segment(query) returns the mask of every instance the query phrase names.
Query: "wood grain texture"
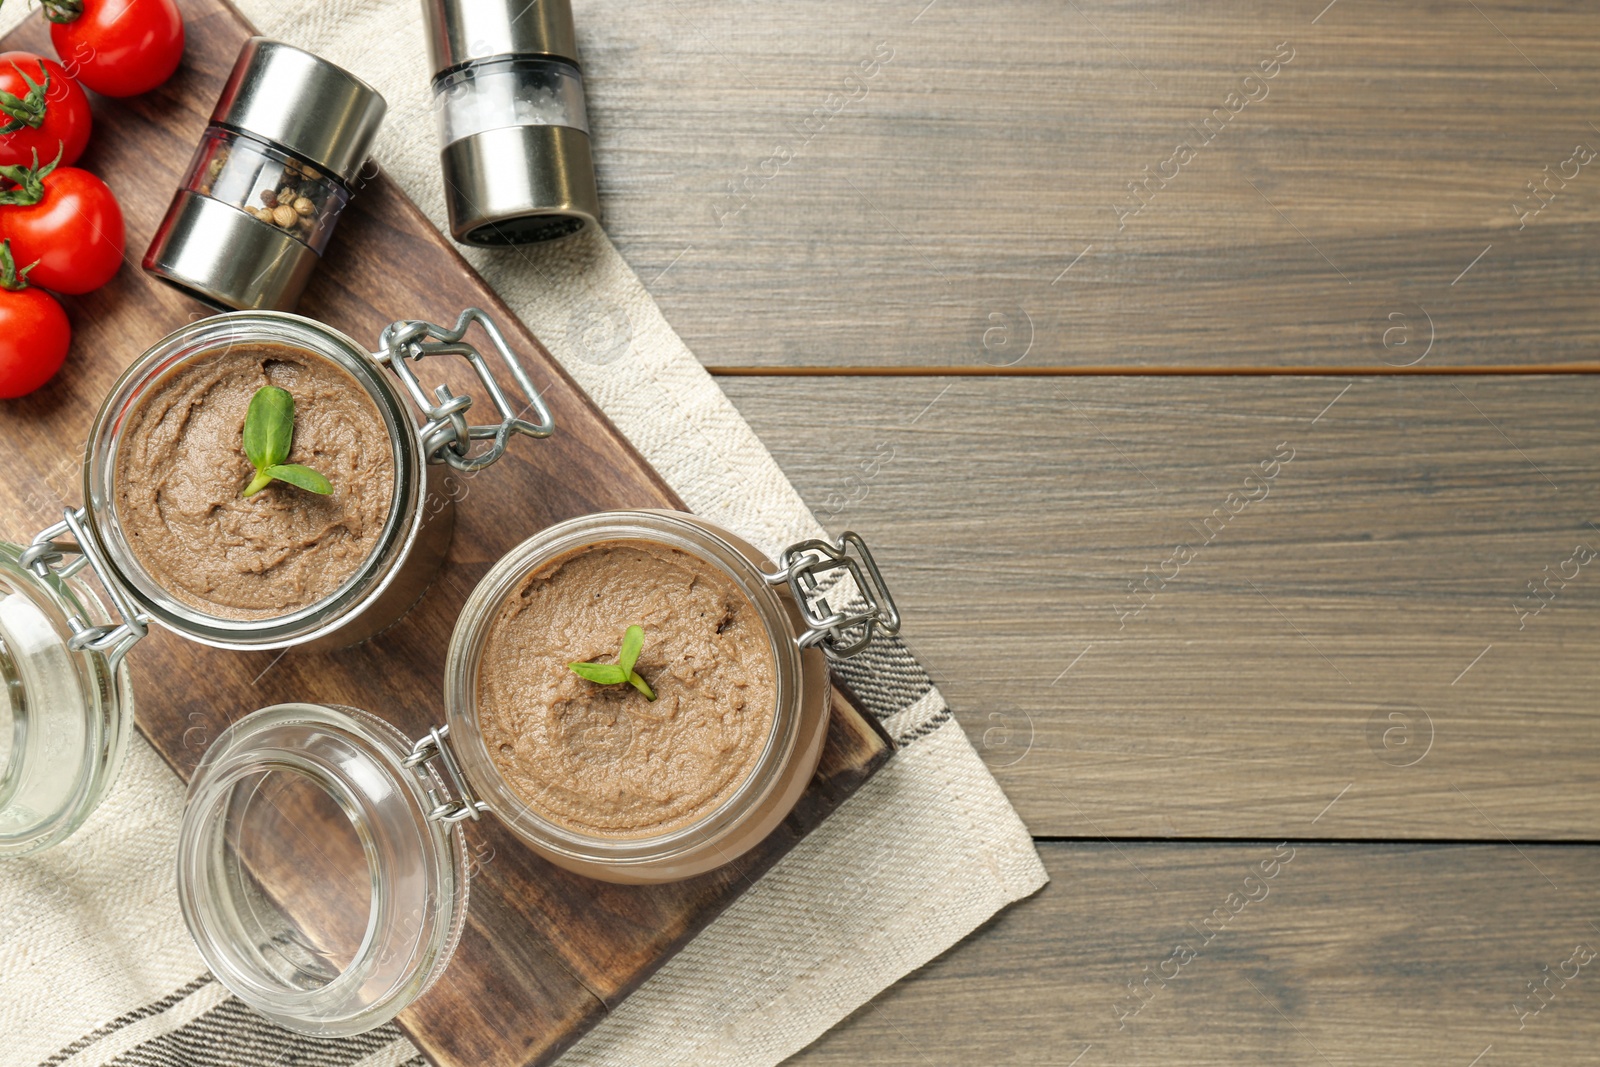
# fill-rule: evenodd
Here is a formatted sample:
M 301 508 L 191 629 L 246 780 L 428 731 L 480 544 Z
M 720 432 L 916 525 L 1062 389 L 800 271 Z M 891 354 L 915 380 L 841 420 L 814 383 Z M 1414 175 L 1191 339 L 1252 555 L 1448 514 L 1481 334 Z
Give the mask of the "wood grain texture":
M 1600 1030 L 1598 962 L 1568 964 L 1577 946 L 1600 952 L 1595 915 L 1600 851 L 1592 847 L 1394 846 L 1291 845 L 1292 858 L 1266 880 L 1259 865 L 1274 862 L 1275 842 L 1254 844 L 1044 844 L 1040 848 L 1053 880 L 1043 892 L 1003 913 L 982 931 L 867 1006 L 791 1062 L 799 1067 L 870 1062 L 885 1067 L 969 1064 L 1093 1066 L 1110 1064 L 1281 1065 L 1474 1064 L 1591 1062 Z M 1539 1001 L 1527 986 L 1564 967 L 1576 979 L 1551 982 Z M 1180 966 L 1172 954 L 1180 944 L 1196 954 Z M 1258 898 L 1240 907 L 1232 895 Z
M 755 0 L 676 0 L 664 9 L 617 0 L 576 0 L 607 227 L 691 348 L 707 365 L 1328 365 L 1544 363 L 1594 359 L 1597 328 L 1588 306 L 1599 275 L 1600 177 L 1574 163 L 1541 194 L 1549 204 L 1522 225 L 1537 202 L 1526 186 L 1561 170 L 1578 143 L 1600 151 L 1592 105 L 1600 90 L 1600 9 L 1581 3 L 1337 0 L 1256 0 L 1233 4 L 1157 4 L 1149 0 L 809 2 L 776 6 Z M 1135 206 L 1127 184 L 1170 174 L 1135 217 L 1120 218 L 1113 205 Z M 1293 57 L 1272 78 L 1245 82 L 1285 41 Z M 872 77 L 860 77 L 875 51 L 893 53 Z M 1225 109 L 1232 93 L 1257 97 L 1234 115 Z M 1182 165 L 1168 162 L 1185 142 L 1195 155 Z
M 490 470 L 445 481 L 458 513 L 452 556 L 422 601 L 402 623 L 362 646 L 334 653 L 232 653 L 203 649 L 157 629 L 130 656 L 140 728 L 185 778 L 224 726 L 258 707 L 294 700 L 349 705 L 379 713 L 414 738 L 442 720 L 443 661 L 454 620 L 472 588 L 499 556 L 537 530 L 568 517 L 622 507 L 680 507 L 678 499 L 410 202 L 381 175 L 360 188 L 299 310 L 374 346 L 383 325 L 402 317 L 452 323 L 461 308 L 478 304 L 493 314 L 541 387 L 559 429 L 548 441 L 518 443 Z M 490 819 L 473 826 L 468 837 L 476 860 L 467 930 L 445 976 L 399 1019 L 403 1028 L 437 1064 L 521 1064 L 545 1062 L 601 1017 L 864 781 L 887 756 L 887 744 L 842 699 L 836 701 L 823 766 L 796 812 L 761 846 L 724 868 L 685 882 L 657 887 L 611 886 L 569 874 L 541 861 Z M 78 335 L 66 369 L 46 390 L 0 409 L 0 433 L 16 473 L 0 487 L 8 536 L 25 540 L 78 501 L 82 446 L 95 410 L 119 372 L 146 347 L 187 320 L 209 313 L 140 273 L 136 264 L 168 204 L 248 27 L 218 0 L 182 0 L 188 39 L 184 68 L 160 90 L 131 101 L 96 100 L 96 138 L 83 163 L 107 180 L 124 205 L 130 262 L 106 289 L 67 303 Z M 37 14 L 3 42 L 5 48 L 50 49 Z M 460 369 L 443 375 L 458 392 L 482 392 Z M 439 368 L 430 364 L 419 371 L 431 383 Z
M 1600 642 L 1600 562 L 1574 561 L 1575 549 L 1600 550 L 1595 377 L 1469 377 L 1357 380 L 1278 378 L 1094 378 L 1051 381 L 731 379 L 722 383 L 826 526 L 859 530 L 871 542 L 907 618 L 906 637 L 938 679 L 959 718 L 1036 835 L 1502 838 L 1600 838 L 1600 731 L 1595 731 L 1593 650 Z M 1293 451 L 1270 478 L 1260 465 Z

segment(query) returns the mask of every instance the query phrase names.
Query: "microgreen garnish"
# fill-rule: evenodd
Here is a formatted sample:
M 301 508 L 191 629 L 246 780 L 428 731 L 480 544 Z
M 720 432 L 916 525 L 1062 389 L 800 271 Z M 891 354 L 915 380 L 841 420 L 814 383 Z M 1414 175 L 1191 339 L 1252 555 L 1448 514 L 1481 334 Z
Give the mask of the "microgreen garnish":
M 323 475 L 308 467 L 285 463 L 293 441 L 295 417 L 294 398 L 286 390 L 270 385 L 259 388 L 251 399 L 243 431 L 243 447 L 247 457 L 256 469 L 256 473 L 241 495 L 248 498 L 262 490 L 276 479 L 316 494 L 325 495 L 332 493 L 332 486 Z
M 643 646 L 644 632 L 641 626 L 631 625 L 626 630 L 619 649 L 617 663 L 577 662 L 568 664 L 569 669 L 581 677 L 598 684 L 620 684 L 625 682 L 632 685 L 650 701 L 656 700 L 656 694 L 650 686 L 634 669 Z
M 21 291 L 28 288 L 27 275 L 38 262 L 22 268 L 16 266 L 9 239 L 0 242 L 0 288 L 9 291 Z

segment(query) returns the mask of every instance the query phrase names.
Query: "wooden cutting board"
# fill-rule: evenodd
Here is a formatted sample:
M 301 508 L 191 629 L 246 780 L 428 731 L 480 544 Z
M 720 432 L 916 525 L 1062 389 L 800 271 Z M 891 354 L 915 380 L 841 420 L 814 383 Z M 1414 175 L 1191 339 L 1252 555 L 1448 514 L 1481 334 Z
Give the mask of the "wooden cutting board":
M 295 700 L 353 705 L 383 715 L 414 738 L 441 721 L 443 664 L 451 627 L 470 590 L 498 557 L 541 527 L 581 514 L 626 507 L 682 507 L 681 502 L 411 202 L 382 174 L 359 190 L 298 310 L 374 347 L 385 324 L 404 317 L 452 324 L 460 308 L 477 305 L 494 315 L 544 392 L 559 429 L 548 441 L 517 440 L 502 463 L 460 483 L 452 558 L 417 608 L 400 624 L 366 645 L 330 654 L 231 653 L 201 648 L 156 628 L 130 655 L 140 729 L 185 780 L 211 740 L 230 722 L 261 706 Z M 544 863 L 490 819 L 468 826 L 469 845 L 475 857 L 468 926 L 446 975 L 398 1021 L 435 1064 L 480 1067 L 545 1063 L 596 1022 L 868 778 L 888 756 L 889 743 L 836 693 L 827 748 L 817 777 L 791 817 L 762 846 L 727 867 L 683 883 L 632 888 L 590 881 Z M 53 383 L 26 400 L 0 404 L 0 444 L 9 460 L 0 493 L 1 536 L 23 542 L 81 500 L 82 449 L 94 414 L 116 376 L 149 345 L 206 309 L 143 275 L 138 262 L 178 183 L 249 27 L 236 11 L 217 0 L 178 0 L 188 26 L 185 61 L 171 82 L 131 101 L 94 98 L 95 135 L 81 165 L 102 176 L 119 196 L 127 221 L 127 264 L 107 288 L 65 302 L 76 333 L 68 364 Z M 54 54 L 37 13 L 3 41 L 3 48 Z M 442 376 L 458 389 L 474 389 L 469 378 L 455 370 Z

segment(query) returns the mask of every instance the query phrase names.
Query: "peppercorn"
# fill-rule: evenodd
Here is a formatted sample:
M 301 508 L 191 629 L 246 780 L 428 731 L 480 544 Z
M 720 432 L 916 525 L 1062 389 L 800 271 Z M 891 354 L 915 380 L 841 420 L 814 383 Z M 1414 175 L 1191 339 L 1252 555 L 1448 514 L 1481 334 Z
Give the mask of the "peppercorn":
M 281 204 L 272 211 L 272 221 L 277 225 L 284 228 L 291 228 L 298 222 L 299 218 L 294 209 L 286 204 Z
M 269 209 L 275 208 L 278 203 L 278 194 L 272 189 L 261 190 L 259 196 L 263 204 Z
M 264 208 L 249 208 L 250 212 L 260 221 L 270 224 L 274 222 L 274 213 L 273 209 L 262 207 Z
M 315 210 L 315 204 L 307 197 L 301 196 L 293 202 L 292 206 L 295 213 L 302 217 L 308 217 L 312 215 Z

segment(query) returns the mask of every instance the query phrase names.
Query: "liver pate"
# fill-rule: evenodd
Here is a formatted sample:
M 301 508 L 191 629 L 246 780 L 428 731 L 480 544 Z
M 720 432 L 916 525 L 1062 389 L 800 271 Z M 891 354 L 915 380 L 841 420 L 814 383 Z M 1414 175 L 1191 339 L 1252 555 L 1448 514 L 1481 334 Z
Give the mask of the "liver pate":
M 238 620 L 272 619 L 305 608 L 338 592 L 377 547 L 394 498 L 395 460 L 391 435 L 371 396 L 347 371 L 321 355 L 295 347 L 266 343 L 241 345 L 188 360 L 148 388 L 127 418 L 115 458 L 115 513 L 131 552 L 152 581 L 178 601 L 207 615 Z M 271 384 L 291 392 L 296 404 L 295 434 L 288 462 L 309 465 L 330 479 L 333 494 L 321 497 L 278 481 L 246 500 L 240 494 L 255 472 L 242 447 L 242 432 L 250 400 L 260 387 Z
M 626 539 L 582 548 L 539 566 L 502 605 L 486 640 L 479 671 L 478 697 L 480 725 L 491 757 L 509 786 L 537 815 L 562 828 L 590 835 L 634 838 L 667 833 L 698 822 L 726 801 L 755 770 L 776 718 L 776 666 L 770 637 L 755 607 L 727 574 L 709 561 L 657 542 Z M 615 662 L 622 635 L 634 623 L 646 632 L 636 669 L 658 693 L 653 703 L 629 685 L 596 685 L 567 669 L 573 661 Z

